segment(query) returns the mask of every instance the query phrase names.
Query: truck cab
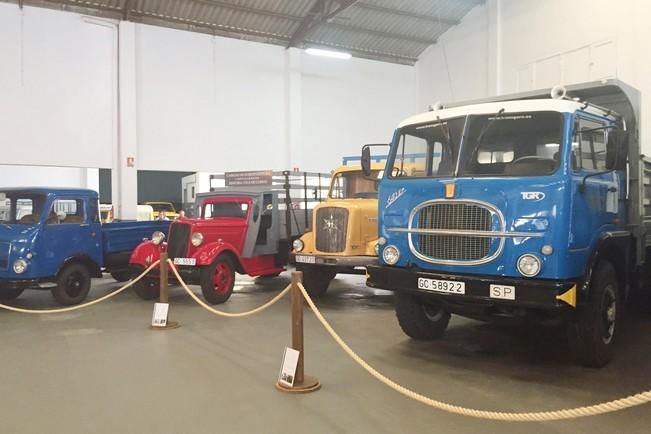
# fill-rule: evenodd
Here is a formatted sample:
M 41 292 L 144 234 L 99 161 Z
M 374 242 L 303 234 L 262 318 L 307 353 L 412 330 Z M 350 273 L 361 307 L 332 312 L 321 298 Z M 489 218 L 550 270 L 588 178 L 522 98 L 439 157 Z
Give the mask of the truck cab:
M 134 249 L 130 262 L 134 272 L 138 272 L 160 258 L 161 252 L 166 252 L 173 261 L 186 283 L 200 285 L 205 299 L 212 304 L 223 303 L 231 297 L 235 281 L 235 273 L 266 277 L 276 276 L 285 270 L 293 233 L 285 229 L 285 221 L 280 212 L 279 191 L 274 189 L 249 191 L 224 189 L 219 191 L 197 195 L 194 214 L 198 218 L 186 218 L 172 222 L 167 238 L 161 231 Z M 144 299 L 155 299 L 158 294 L 158 282 L 154 276 L 145 279 L 135 286 L 136 293 Z
M 329 191 L 326 200 L 314 208 L 311 226 L 298 240 L 294 241 L 290 262 L 295 265 L 298 270 L 303 272 L 303 281 L 306 288 L 312 296 L 322 296 L 326 291 L 331 281 L 338 273 L 349 274 L 365 274 L 367 265 L 377 262 L 377 181 L 385 166 L 384 162 L 372 162 L 369 175 L 365 176 L 360 165 L 343 165 L 334 170 Z
M 26 289 L 51 289 L 53 296 L 60 304 L 67 305 L 76 304 L 84 300 L 90 290 L 90 277 L 101 277 L 104 271 L 111 273 L 113 277 L 120 281 L 128 280 L 128 258 L 132 250 L 143 238 L 157 229 L 164 229 L 167 225 L 152 222 L 148 224 L 129 222 L 102 225 L 100 221 L 98 195 L 95 191 L 83 189 L 20 188 L 0 189 L 0 299 L 7 300 L 16 298 Z
M 555 89 L 550 98 L 543 91 L 439 108 L 402 121 L 394 135 L 388 163 L 379 187 L 379 265 L 368 266 L 368 286 L 396 290 L 396 312 L 402 331 L 414 339 L 432 339 L 442 336 L 452 313 L 482 320 L 529 318 L 534 320 L 557 319 L 566 322 L 574 360 L 587 366 L 602 366 L 610 360 L 624 300 L 641 285 L 632 276 L 638 275 L 646 260 L 647 229 L 644 217 L 648 194 L 639 179 L 641 170 L 637 128 L 639 93 L 620 82 L 600 82 Z M 368 150 L 364 150 L 363 164 L 368 171 Z

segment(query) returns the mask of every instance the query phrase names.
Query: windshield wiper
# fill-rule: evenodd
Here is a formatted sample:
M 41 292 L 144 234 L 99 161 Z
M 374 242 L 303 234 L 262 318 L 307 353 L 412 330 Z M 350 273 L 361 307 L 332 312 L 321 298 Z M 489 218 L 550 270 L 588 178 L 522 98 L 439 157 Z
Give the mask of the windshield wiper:
M 486 123 L 480 132 L 477 139 L 476 145 L 471 155 L 475 155 L 479 149 L 483 141 L 484 137 L 489 130 L 497 119 L 499 119 L 506 109 L 501 108 L 488 123 Z
M 436 119 L 437 123 L 436 125 L 442 129 L 443 130 L 446 137 L 446 145 L 449 146 L 451 141 L 451 137 L 449 128 L 447 124 L 447 122 L 443 122 L 438 115 Z

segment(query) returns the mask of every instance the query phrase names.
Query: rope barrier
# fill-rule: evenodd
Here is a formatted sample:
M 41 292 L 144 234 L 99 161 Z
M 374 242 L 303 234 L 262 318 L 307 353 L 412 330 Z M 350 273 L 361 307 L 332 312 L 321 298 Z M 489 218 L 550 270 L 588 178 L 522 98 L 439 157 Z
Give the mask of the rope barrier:
M 317 318 L 326 330 L 341 348 L 357 363 L 372 376 L 395 391 L 407 397 L 417 401 L 427 406 L 455 414 L 477 418 L 513 422 L 555 421 L 604 414 L 629 408 L 651 402 L 651 390 L 608 402 L 587 406 L 552 411 L 530 412 L 502 412 L 482 410 L 467 408 L 432 399 L 411 390 L 395 382 L 376 370 L 352 350 L 335 331 L 318 309 L 302 284 L 298 283 L 299 287 L 305 299 Z
M 239 318 L 252 315 L 262 311 L 273 305 L 286 295 L 291 289 L 291 284 L 269 301 L 266 303 L 256 308 L 249 311 L 237 313 L 226 312 L 215 309 L 204 302 L 191 290 L 188 287 L 181 277 L 176 268 L 171 260 L 168 260 L 170 268 L 183 288 L 194 300 L 196 302 L 205 309 L 214 314 L 219 316 L 231 318 Z
M 38 310 L 20 308 L 8 305 L 0 304 L 0 308 L 15 312 L 31 314 L 48 314 L 68 312 L 77 310 L 94 305 L 115 296 L 129 288 L 143 278 L 152 269 L 159 264 L 158 260 L 153 263 L 137 277 L 122 287 L 115 291 L 97 299 L 89 302 L 69 307 L 52 309 Z

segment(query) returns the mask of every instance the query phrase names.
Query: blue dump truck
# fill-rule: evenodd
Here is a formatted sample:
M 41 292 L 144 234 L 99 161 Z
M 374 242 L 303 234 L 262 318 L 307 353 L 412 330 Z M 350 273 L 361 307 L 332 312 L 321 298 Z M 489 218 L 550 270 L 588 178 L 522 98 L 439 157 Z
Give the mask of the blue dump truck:
M 16 298 L 27 288 L 50 289 L 56 301 L 63 305 L 73 305 L 82 302 L 89 292 L 92 277 L 101 277 L 103 272 L 109 272 L 117 281 L 125 281 L 129 279 L 128 263 L 131 252 L 143 239 L 149 237 L 156 231 L 167 231 L 169 221 L 126 222 L 100 224 L 98 192 L 83 189 L 20 188 L 0 189 L 0 300 L 6 301 Z
M 387 167 L 379 185 L 379 265 L 368 266 L 368 286 L 396 291 L 395 308 L 399 325 L 408 336 L 425 341 L 443 336 L 452 313 L 481 320 L 526 318 L 530 321 L 554 320 L 567 325 L 569 347 L 577 363 L 597 368 L 611 361 L 625 302 L 641 307 L 649 306 L 648 258 L 649 248 L 651 163 L 640 153 L 639 136 L 640 95 L 636 90 L 614 79 L 542 91 L 445 106 L 438 105 L 401 123 L 393 135 Z M 369 146 L 362 148 L 362 164 L 368 172 L 371 158 Z

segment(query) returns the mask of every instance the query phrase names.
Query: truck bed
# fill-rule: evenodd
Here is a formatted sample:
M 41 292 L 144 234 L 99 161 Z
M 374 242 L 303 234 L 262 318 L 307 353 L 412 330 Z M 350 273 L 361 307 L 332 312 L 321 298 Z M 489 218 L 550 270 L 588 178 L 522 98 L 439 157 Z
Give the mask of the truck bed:
M 112 254 L 130 252 L 141 243 L 144 238 L 151 238 L 152 233 L 156 231 L 160 231 L 167 234 L 171 221 L 124 221 L 114 223 L 102 224 L 102 230 L 103 250 L 105 257 Z

